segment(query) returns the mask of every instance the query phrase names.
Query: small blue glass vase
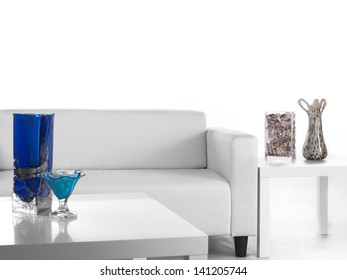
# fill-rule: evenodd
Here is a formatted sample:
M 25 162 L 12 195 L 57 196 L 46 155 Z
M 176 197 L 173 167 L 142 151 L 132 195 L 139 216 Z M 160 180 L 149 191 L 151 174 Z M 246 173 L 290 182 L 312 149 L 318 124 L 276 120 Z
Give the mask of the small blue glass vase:
M 14 162 L 13 193 L 12 198 L 13 203 L 12 208 L 14 212 L 30 214 L 38 214 L 51 209 L 52 201 L 52 194 L 51 190 L 45 181 L 38 177 L 39 173 L 52 170 L 53 156 L 53 140 L 54 114 L 31 114 L 13 113 L 13 152 Z
M 59 201 L 59 205 L 58 209 L 50 214 L 50 218 L 67 219 L 72 219 L 77 217 L 77 214 L 70 211 L 67 204 L 68 199 L 72 193 L 74 189 L 76 184 L 80 178 L 85 176 L 84 172 L 80 170 L 59 170 L 55 171 L 44 172 L 40 174 L 39 173 L 39 177 L 46 181 L 49 185 L 53 191 L 53 192 Z

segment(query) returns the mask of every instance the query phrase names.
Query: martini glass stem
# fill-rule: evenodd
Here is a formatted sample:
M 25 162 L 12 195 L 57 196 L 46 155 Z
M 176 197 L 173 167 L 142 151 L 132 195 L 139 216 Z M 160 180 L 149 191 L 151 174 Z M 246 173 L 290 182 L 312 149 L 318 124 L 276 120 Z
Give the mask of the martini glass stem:
M 66 212 L 64 211 L 69 211 L 67 204 L 67 200 L 69 199 L 65 198 L 63 199 L 59 199 L 59 204 L 58 211 L 62 211 Z

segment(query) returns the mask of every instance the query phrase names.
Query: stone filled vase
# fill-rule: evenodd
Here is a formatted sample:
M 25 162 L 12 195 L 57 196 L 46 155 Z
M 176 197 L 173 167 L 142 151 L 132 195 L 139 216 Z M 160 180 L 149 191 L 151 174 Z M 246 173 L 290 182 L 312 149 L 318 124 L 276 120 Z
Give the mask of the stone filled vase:
M 310 160 L 321 160 L 326 158 L 328 153 L 324 139 L 322 127 L 322 114 L 327 104 L 326 99 L 315 99 L 311 105 L 303 99 L 299 99 L 298 102 L 299 106 L 304 110 L 305 110 L 308 115 L 309 121 L 308 129 L 306 139 L 303 148 L 302 152 L 305 159 Z
M 288 111 L 271 111 L 265 113 L 265 155 L 268 162 L 285 162 L 287 161 L 290 162 L 296 159 L 295 143 L 295 113 Z

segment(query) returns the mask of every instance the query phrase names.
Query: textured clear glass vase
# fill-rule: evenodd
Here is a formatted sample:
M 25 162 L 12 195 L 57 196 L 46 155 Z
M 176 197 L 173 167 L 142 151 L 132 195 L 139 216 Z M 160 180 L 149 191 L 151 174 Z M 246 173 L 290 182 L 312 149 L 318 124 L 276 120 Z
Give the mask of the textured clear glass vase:
M 315 98 L 311 105 L 303 99 L 299 99 L 298 103 L 303 110 L 305 110 L 308 116 L 309 120 L 308 130 L 302 152 L 305 159 L 310 160 L 321 160 L 326 158 L 328 154 L 324 138 L 322 126 L 322 114 L 327 104 L 326 99 L 319 100 Z
M 286 111 L 272 111 L 265 113 L 265 154 L 267 161 L 272 162 L 290 162 L 296 158 L 295 143 L 295 113 Z
M 52 204 L 52 192 L 46 181 L 37 176 L 42 172 L 52 170 L 53 152 L 53 132 L 54 114 L 13 114 L 13 134 L 14 172 L 13 183 L 12 208 L 14 212 L 33 214 L 38 214 L 51 208 Z

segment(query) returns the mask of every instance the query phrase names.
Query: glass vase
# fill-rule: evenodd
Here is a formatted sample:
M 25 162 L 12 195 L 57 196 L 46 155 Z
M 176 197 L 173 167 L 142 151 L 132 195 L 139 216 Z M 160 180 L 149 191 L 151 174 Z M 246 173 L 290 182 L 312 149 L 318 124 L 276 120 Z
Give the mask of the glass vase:
M 43 172 L 52 170 L 53 152 L 53 134 L 54 114 L 14 114 L 13 116 L 13 138 L 14 170 L 13 184 L 12 205 L 12 210 L 16 212 L 32 214 L 38 214 L 51 208 L 52 204 L 52 191 L 46 182 L 37 175 Z
M 295 140 L 295 113 L 288 111 L 273 111 L 265 113 L 265 156 L 268 162 L 291 162 L 296 159 Z

